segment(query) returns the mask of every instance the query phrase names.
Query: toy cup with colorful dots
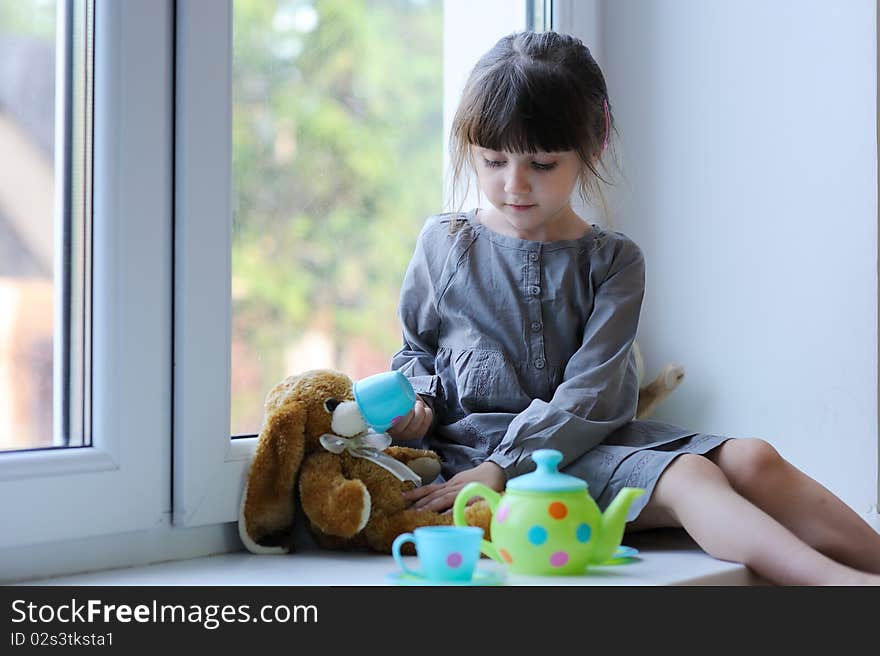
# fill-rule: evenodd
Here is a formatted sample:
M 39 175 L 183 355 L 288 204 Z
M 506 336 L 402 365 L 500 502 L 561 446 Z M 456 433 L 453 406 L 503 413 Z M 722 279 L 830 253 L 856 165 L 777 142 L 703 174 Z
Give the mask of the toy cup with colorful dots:
M 480 554 L 480 546 L 483 530 L 477 527 L 441 526 L 426 526 L 417 528 L 411 533 L 403 533 L 396 538 L 392 546 L 392 555 L 402 571 L 411 576 L 437 582 L 466 582 L 471 580 Z M 408 567 L 401 555 L 401 547 L 408 542 L 412 542 L 415 547 L 420 567 L 417 571 Z

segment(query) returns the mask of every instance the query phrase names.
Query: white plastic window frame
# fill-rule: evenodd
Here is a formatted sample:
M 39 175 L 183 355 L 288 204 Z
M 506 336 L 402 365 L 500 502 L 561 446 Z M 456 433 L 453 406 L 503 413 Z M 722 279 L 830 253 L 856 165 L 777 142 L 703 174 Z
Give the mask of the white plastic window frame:
M 180 526 L 195 526 L 234 521 L 247 467 L 257 439 L 230 439 L 231 316 L 231 180 L 232 0 L 178 0 L 176 7 L 176 85 L 175 220 L 174 341 L 173 522 Z
M 178 0 L 176 4 L 176 39 L 175 274 L 173 523 L 177 526 L 196 526 L 236 521 L 247 471 L 257 438 L 230 439 L 231 314 L 231 156 L 232 0 Z M 447 131 L 452 109 L 470 66 L 491 44 L 484 25 L 491 24 L 498 36 L 525 27 L 526 0 L 444 0 L 444 52 L 448 53 L 444 75 L 444 120 Z
M 0 549 L 146 529 L 170 522 L 171 330 L 171 156 L 172 152 L 171 91 L 171 2 L 150 0 L 97 0 L 95 9 L 92 348 L 92 422 L 90 447 L 0 453 Z M 0 573 L 15 570 L 15 564 L 5 561 L 0 550 Z
M 580 38 L 589 46 L 591 53 L 601 65 L 603 57 L 602 10 L 603 0 L 546 0 L 545 15 L 550 21 L 553 30 L 562 33 L 571 34 Z

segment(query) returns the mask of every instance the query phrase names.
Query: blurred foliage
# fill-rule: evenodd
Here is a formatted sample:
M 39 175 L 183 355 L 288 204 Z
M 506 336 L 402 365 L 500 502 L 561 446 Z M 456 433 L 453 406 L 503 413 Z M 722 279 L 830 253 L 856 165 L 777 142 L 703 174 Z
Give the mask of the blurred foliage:
M 0 0 L 0 33 L 6 33 L 24 36 L 37 37 L 43 40 L 54 43 L 56 24 L 56 0 Z
M 308 329 L 317 329 L 333 336 L 337 368 L 352 359 L 345 349 L 357 338 L 387 362 L 401 344 L 396 311 L 400 283 L 424 218 L 440 209 L 442 189 L 442 0 L 234 0 L 233 117 L 233 432 L 256 432 L 265 392 L 288 373 L 285 352 Z

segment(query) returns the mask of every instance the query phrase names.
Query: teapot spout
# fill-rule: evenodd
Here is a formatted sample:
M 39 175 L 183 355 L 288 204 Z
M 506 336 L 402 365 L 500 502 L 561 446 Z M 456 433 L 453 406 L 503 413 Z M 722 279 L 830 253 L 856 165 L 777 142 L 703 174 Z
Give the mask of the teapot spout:
M 599 533 L 593 540 L 594 544 L 588 561 L 592 564 L 600 564 L 611 559 L 621 542 L 625 526 L 627 513 L 634 499 L 644 494 L 645 490 L 641 488 L 626 487 L 621 489 L 615 498 L 607 508 L 602 517 Z

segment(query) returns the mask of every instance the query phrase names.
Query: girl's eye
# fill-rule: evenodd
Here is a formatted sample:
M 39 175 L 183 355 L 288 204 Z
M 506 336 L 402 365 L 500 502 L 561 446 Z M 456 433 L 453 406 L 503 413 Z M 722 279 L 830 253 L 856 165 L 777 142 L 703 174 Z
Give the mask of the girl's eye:
M 534 169 L 540 171 L 548 171 L 553 169 L 557 166 L 557 162 L 549 163 L 532 162 L 531 164 Z M 492 160 L 484 157 L 483 160 L 486 167 L 493 168 L 501 167 L 505 165 L 507 161 L 501 160 Z

